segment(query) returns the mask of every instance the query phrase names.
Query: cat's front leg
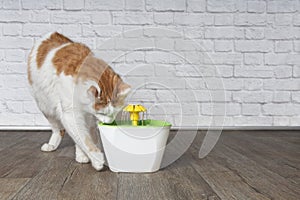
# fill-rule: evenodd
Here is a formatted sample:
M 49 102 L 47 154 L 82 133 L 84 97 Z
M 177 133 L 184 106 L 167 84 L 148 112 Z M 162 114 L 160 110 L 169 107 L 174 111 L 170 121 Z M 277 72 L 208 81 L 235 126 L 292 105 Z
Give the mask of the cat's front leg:
M 75 144 L 75 160 L 79 163 L 89 163 L 90 161 L 86 154 L 83 152 L 79 146 L 80 145 Z
M 92 166 L 98 171 L 102 169 L 104 164 L 104 156 L 100 149 L 95 145 L 90 136 L 89 131 L 86 127 L 85 122 L 80 120 L 80 119 L 75 120 L 75 116 L 72 112 L 68 112 L 63 114 L 63 124 L 69 134 L 77 145 L 79 146 L 83 153 L 85 153 L 91 162 Z
M 60 144 L 65 133 L 65 131 L 60 121 L 50 117 L 46 117 L 48 120 L 51 126 L 52 132 L 52 134 L 50 138 L 48 143 L 44 143 L 41 147 L 41 151 L 48 152 L 55 151 L 58 147 Z

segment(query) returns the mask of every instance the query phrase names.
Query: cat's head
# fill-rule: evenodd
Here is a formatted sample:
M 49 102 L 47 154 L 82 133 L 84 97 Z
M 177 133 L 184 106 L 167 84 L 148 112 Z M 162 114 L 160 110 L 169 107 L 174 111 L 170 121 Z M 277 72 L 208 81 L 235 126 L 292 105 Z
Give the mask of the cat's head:
M 131 90 L 131 87 L 120 79 L 112 83 L 108 83 L 110 82 L 104 83 L 98 83 L 100 87 L 99 90 L 96 86 L 91 86 L 87 91 L 89 96 L 92 100 L 89 106 L 93 111 L 94 114 L 98 120 L 105 123 L 109 123 L 113 122 L 117 114 L 122 110 L 125 105 L 125 100 Z

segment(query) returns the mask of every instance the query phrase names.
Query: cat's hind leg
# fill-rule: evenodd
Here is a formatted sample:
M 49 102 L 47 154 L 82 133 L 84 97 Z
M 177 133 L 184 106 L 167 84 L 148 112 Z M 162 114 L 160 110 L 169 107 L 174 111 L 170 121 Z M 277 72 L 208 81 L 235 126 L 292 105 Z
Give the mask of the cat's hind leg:
M 49 117 L 47 117 L 48 120 L 51 126 L 52 130 L 52 134 L 50 138 L 48 143 L 44 143 L 41 147 L 41 151 L 48 152 L 55 151 L 58 147 L 60 144 L 65 133 L 65 131 L 62 125 L 59 120 L 54 119 Z

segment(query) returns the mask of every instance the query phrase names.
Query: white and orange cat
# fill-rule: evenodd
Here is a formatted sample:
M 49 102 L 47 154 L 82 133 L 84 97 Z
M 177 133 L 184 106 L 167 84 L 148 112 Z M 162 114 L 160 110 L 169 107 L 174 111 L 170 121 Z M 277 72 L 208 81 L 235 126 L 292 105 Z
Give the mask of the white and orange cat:
M 122 81 L 119 75 L 114 72 L 103 60 L 96 58 L 88 47 L 82 44 L 74 42 L 61 34 L 56 32 L 48 34 L 35 43 L 30 53 L 28 60 L 28 78 L 33 97 L 34 97 L 38 106 L 50 123 L 52 130 L 52 134 L 48 143 L 42 145 L 41 150 L 48 152 L 56 150 L 60 144 L 65 131 L 71 136 L 75 143 L 76 162 L 85 163 L 91 162 L 92 166 L 97 170 L 102 170 L 104 162 L 104 157 L 97 143 L 97 121 L 108 123 L 112 122 L 117 114 L 123 107 L 124 101 L 130 90 L 130 86 Z

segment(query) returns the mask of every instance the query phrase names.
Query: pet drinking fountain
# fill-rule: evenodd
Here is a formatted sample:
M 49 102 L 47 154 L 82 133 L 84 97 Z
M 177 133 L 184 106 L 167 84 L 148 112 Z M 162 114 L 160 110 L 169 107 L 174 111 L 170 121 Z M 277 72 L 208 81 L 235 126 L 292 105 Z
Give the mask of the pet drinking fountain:
M 140 105 L 133 105 L 131 104 L 124 108 L 123 113 L 129 115 L 129 119 L 127 118 L 120 121 L 116 121 L 111 124 L 99 123 L 100 134 L 105 153 L 108 163 L 109 168 L 114 172 L 129 172 L 133 173 L 154 172 L 159 170 L 170 130 L 171 124 L 165 121 L 149 119 L 144 119 L 146 108 Z

